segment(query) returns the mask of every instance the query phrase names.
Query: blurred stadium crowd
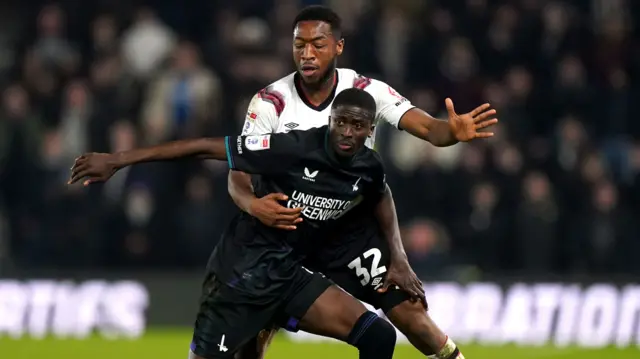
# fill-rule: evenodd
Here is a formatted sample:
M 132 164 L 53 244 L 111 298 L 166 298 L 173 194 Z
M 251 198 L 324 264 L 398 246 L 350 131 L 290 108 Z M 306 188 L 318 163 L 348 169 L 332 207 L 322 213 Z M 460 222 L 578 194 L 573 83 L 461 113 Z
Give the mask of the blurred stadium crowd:
M 633 99 L 639 99 L 640 44 L 635 20 L 640 19 L 640 2 L 628 0 L 443 0 L 345 1 L 326 1 L 343 16 L 347 33 L 345 51 L 338 64 L 387 82 L 419 107 L 444 119 L 444 97 L 452 97 L 459 111 L 467 111 L 487 100 L 498 110 L 501 123 L 495 139 L 438 149 L 393 129 L 383 128 L 377 145 L 385 160 L 409 257 L 422 278 L 451 277 L 466 273 L 587 274 L 640 273 L 640 226 L 640 122 L 634 116 Z M 168 164 L 150 164 L 123 170 L 105 185 L 88 188 L 65 185 L 74 158 L 85 151 L 117 151 L 179 138 L 239 133 L 250 97 L 258 90 L 291 71 L 291 21 L 302 6 L 320 2 L 306 0 L 158 1 L 149 6 L 132 1 L 8 2 L 0 6 L 0 80 L 3 86 L 0 122 L 0 263 L 26 267 L 202 267 L 227 222 L 237 211 L 227 194 L 225 163 L 188 161 Z

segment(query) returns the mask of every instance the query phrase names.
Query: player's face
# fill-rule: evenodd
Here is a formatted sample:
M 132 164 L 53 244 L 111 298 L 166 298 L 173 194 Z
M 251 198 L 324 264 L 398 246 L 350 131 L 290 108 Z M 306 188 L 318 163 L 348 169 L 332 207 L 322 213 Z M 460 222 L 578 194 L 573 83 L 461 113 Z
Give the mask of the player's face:
M 341 106 L 332 110 L 330 120 L 330 143 L 338 155 L 343 156 L 351 156 L 363 148 L 368 137 L 372 135 L 374 114 L 358 107 L 348 106 Z
M 344 41 L 342 40 L 337 41 L 331 31 L 331 26 L 325 22 L 319 21 L 303 21 L 298 23 L 294 30 L 293 55 L 297 70 L 305 84 L 315 84 L 327 78 L 327 73 L 335 68 L 336 59 L 342 52 Z

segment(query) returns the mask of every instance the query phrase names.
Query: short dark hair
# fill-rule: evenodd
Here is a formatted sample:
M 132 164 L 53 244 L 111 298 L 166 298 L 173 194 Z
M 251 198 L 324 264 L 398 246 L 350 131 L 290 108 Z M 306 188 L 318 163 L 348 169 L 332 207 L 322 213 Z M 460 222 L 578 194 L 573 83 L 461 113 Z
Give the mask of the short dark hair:
M 356 88 L 349 88 L 339 93 L 334 100 L 332 106 L 332 110 L 340 106 L 354 106 L 365 110 L 374 114 L 376 113 L 376 103 L 373 97 L 367 92 L 363 90 Z
M 342 21 L 338 14 L 328 7 L 319 5 L 312 5 L 306 7 L 300 11 L 294 20 L 292 28 L 295 29 L 299 22 L 306 21 L 321 21 L 330 25 L 332 33 L 336 39 L 341 39 L 342 25 Z

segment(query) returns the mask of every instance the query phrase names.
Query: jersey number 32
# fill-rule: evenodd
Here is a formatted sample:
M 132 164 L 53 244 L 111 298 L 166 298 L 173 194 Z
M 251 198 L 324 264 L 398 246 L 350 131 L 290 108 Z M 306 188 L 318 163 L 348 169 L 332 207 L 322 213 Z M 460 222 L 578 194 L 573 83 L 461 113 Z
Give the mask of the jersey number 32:
M 355 270 L 357 276 L 360 277 L 360 283 L 364 286 L 368 285 L 372 278 L 374 278 L 386 272 L 387 270 L 385 266 L 380 266 L 380 261 L 382 257 L 381 251 L 377 248 L 372 248 L 363 253 L 363 255 L 356 258 L 348 264 L 348 268 Z M 362 266 L 362 259 L 366 259 L 370 257 L 373 257 L 371 261 L 371 269 L 369 270 Z

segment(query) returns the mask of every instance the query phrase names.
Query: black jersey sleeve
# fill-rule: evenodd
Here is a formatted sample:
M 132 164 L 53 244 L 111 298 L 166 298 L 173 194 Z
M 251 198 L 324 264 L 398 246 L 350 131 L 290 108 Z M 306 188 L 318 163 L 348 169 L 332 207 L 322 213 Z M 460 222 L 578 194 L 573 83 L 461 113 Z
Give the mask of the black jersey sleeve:
M 282 133 L 261 135 L 241 136 L 227 136 L 225 139 L 225 144 L 227 155 L 227 161 L 230 169 L 255 174 L 275 175 L 284 173 L 289 167 L 299 159 L 304 151 L 304 140 L 303 131 L 292 131 L 288 133 Z

